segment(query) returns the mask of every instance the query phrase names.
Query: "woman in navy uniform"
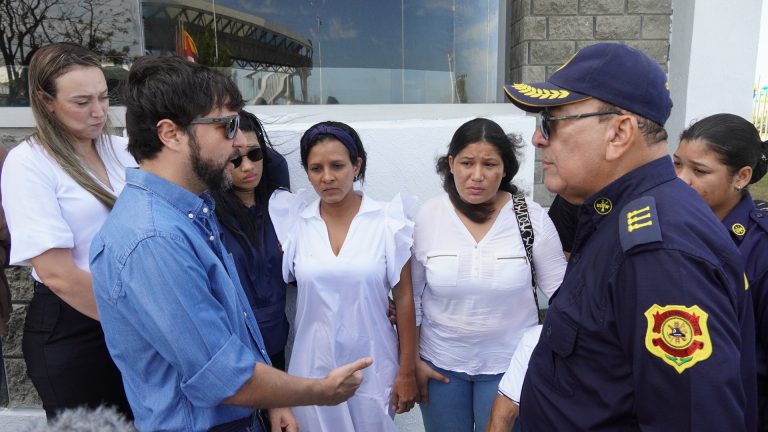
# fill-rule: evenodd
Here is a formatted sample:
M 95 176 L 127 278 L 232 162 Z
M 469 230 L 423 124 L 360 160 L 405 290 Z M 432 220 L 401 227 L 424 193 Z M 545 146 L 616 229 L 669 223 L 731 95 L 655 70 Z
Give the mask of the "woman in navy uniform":
M 757 361 L 759 430 L 768 432 L 768 242 L 768 212 L 758 209 L 747 189 L 748 185 L 759 181 L 764 175 L 768 166 L 768 142 L 762 142 L 754 125 L 741 117 L 730 114 L 715 114 L 694 124 L 682 133 L 680 144 L 673 157 L 677 175 L 699 193 L 715 214 L 724 224 L 745 259 L 745 271 L 753 301 L 757 339 L 756 355 Z

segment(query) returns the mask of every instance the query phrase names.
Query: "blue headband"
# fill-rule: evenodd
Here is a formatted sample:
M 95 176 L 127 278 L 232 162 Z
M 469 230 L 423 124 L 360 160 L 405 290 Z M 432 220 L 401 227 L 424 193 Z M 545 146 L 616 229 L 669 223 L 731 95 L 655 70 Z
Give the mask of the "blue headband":
M 349 133 L 337 127 L 325 125 L 317 125 L 311 129 L 307 137 L 307 142 L 310 143 L 316 139 L 318 135 L 324 134 L 331 135 L 338 139 L 349 151 L 351 160 L 355 163 L 358 157 L 358 153 L 355 141 Z

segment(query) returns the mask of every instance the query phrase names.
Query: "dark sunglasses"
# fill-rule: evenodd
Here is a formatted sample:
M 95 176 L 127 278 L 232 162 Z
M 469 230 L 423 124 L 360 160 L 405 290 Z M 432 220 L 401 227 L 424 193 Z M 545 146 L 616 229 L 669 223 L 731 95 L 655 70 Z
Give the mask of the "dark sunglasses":
M 239 115 L 235 114 L 235 115 L 224 117 L 207 117 L 195 119 L 191 121 L 191 124 L 213 124 L 226 123 L 226 138 L 230 140 L 234 139 L 239 129 L 239 124 L 240 122 Z
M 257 162 L 263 159 L 264 155 L 263 154 L 262 148 L 254 148 L 246 153 L 245 157 L 246 157 L 252 162 Z M 238 168 L 242 163 L 243 159 L 243 155 L 240 155 L 235 158 L 231 160 L 235 168 Z
M 552 117 L 547 111 L 541 111 L 536 115 L 537 122 L 537 126 L 541 131 L 544 139 L 549 140 L 551 133 L 551 122 L 563 120 L 579 119 L 597 116 L 610 115 L 622 115 L 622 113 L 618 111 L 606 111 L 585 113 L 573 115 L 569 115 L 556 117 Z

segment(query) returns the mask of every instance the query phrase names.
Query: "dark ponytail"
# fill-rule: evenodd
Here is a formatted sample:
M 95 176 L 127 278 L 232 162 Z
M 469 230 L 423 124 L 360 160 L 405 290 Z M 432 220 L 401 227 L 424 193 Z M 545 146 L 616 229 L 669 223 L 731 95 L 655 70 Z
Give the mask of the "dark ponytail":
M 750 184 L 756 183 L 762 179 L 766 173 L 768 169 L 768 141 L 763 141 L 761 145 L 761 152 L 753 169 L 753 172 Z
M 732 114 L 722 113 L 710 116 L 694 123 L 681 134 L 680 141 L 702 140 L 711 151 L 715 152 L 722 163 L 728 168 L 732 176 L 744 167 L 751 167 L 753 172 L 750 184 L 760 180 L 766 172 L 766 144 L 762 141 L 756 128 L 752 123 L 739 116 Z

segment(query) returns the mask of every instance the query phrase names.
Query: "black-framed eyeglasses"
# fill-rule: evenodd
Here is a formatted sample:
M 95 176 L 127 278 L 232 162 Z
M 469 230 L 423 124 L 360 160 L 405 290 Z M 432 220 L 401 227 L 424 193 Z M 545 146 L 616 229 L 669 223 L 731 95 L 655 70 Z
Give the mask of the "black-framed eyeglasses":
M 240 122 L 239 115 L 235 114 L 230 116 L 222 117 L 208 117 L 198 118 L 191 121 L 191 124 L 211 124 L 226 123 L 226 138 L 230 140 L 234 139 L 239 129 L 239 124 Z
M 609 111 L 592 112 L 579 114 L 554 117 L 550 116 L 547 111 L 542 111 L 538 113 L 536 117 L 537 121 L 537 127 L 540 129 L 545 140 L 549 140 L 551 133 L 551 127 L 550 123 L 555 121 L 586 118 L 590 117 L 608 115 L 621 115 L 624 113 L 613 110 Z
M 263 159 L 264 155 L 261 147 L 257 147 L 248 151 L 245 156 L 252 162 L 257 162 Z M 235 158 L 231 160 L 235 168 L 238 168 L 242 163 L 244 155 L 240 155 Z

